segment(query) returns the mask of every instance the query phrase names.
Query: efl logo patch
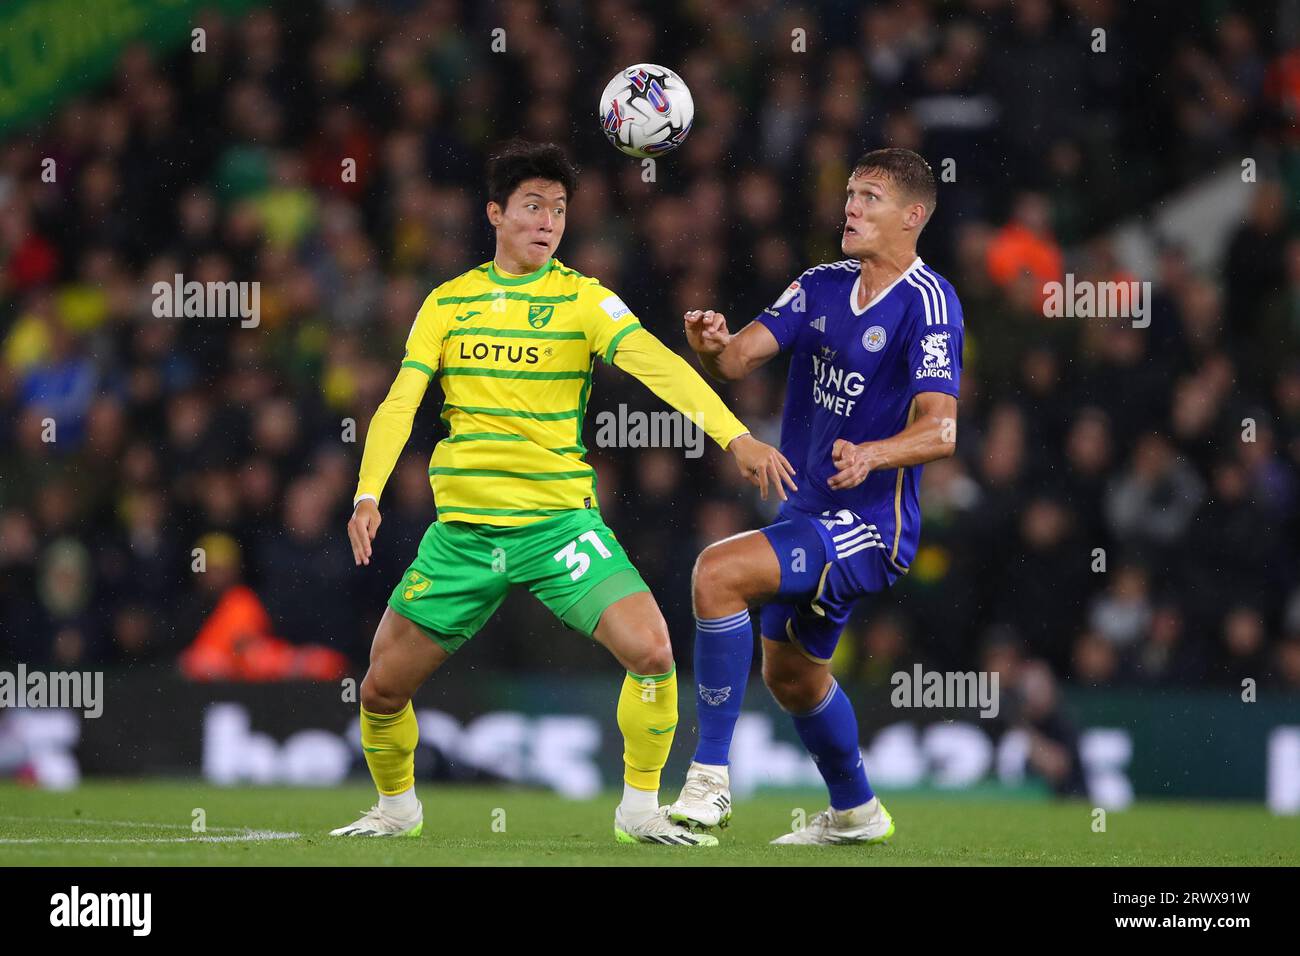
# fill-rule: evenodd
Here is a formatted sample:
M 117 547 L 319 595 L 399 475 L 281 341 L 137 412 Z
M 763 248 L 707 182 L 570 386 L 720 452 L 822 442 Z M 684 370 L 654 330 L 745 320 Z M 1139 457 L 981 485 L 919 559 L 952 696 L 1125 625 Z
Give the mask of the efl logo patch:
M 799 281 L 795 279 L 787 288 L 773 305 L 771 309 L 778 309 L 790 302 L 799 291 L 801 287 Z
M 877 325 L 871 327 L 863 334 L 862 343 L 865 349 L 870 352 L 878 352 L 886 345 L 886 333 L 882 326 Z
M 555 306 L 551 305 L 539 306 L 541 305 L 531 305 L 529 308 L 528 320 L 530 325 L 534 328 L 539 329 L 547 325 L 553 316 Z
M 613 320 L 617 321 L 631 312 L 625 304 L 617 295 L 611 295 L 600 303 L 600 308 L 607 312 Z

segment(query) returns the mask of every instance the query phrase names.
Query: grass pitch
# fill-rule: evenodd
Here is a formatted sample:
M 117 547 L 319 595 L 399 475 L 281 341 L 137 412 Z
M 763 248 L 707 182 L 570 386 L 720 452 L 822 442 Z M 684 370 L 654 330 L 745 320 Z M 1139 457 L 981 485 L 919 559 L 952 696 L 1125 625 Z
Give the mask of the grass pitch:
M 330 789 L 220 788 L 198 782 L 150 780 L 90 783 L 61 794 L 0 783 L 0 866 L 265 865 L 347 866 L 572 865 L 630 866 L 697 865 L 897 866 L 901 865 L 1234 866 L 1300 865 L 1300 818 L 1278 818 L 1259 805 L 1147 802 L 1107 816 L 1105 833 L 1093 832 L 1092 808 L 1086 804 L 884 794 L 899 829 L 888 847 L 773 847 L 767 841 L 790 829 L 796 807 L 810 815 L 825 807 L 825 795 L 813 791 L 759 796 L 738 801 L 733 825 L 720 833 L 721 847 L 690 849 L 615 845 L 611 826 L 616 794 L 589 801 L 569 801 L 548 793 L 496 787 L 420 787 L 426 825 L 419 839 L 371 840 L 329 838 L 328 830 L 352 821 L 375 800 L 367 784 Z M 193 831 L 194 810 L 203 810 L 207 832 Z

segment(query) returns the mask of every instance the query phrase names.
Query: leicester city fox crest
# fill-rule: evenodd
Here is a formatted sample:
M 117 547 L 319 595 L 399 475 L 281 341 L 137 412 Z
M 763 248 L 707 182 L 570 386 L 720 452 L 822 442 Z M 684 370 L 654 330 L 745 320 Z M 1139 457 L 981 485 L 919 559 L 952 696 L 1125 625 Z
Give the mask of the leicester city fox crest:
M 732 688 L 729 686 L 715 689 L 706 687 L 703 685 L 698 685 L 700 698 L 707 704 L 711 706 L 718 706 L 727 700 L 730 696 Z
M 887 339 L 887 335 L 885 330 L 882 326 L 876 325 L 868 329 L 862 336 L 862 343 L 864 348 L 870 352 L 878 352 L 885 346 Z

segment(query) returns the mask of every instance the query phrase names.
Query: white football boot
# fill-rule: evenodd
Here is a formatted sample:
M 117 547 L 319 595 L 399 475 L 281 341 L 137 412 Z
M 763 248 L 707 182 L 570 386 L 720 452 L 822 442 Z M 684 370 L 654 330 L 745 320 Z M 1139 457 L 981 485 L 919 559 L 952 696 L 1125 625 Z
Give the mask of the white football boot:
M 422 806 L 417 800 L 417 810 L 415 816 L 409 819 L 398 819 L 386 813 L 377 805 L 373 807 L 354 823 L 331 831 L 330 837 L 417 837 L 421 835 L 423 823 Z
M 668 809 L 671 820 L 693 829 L 707 829 L 717 826 L 724 828 L 728 825 L 732 814 L 732 802 L 729 787 L 729 774 L 727 768 L 714 769 L 692 762 L 679 797 Z
M 616 809 L 614 827 L 617 842 L 626 844 L 637 843 L 659 844 L 679 846 L 718 846 L 717 838 L 707 834 L 694 833 L 682 826 L 670 821 L 667 816 L 667 807 L 660 807 L 658 811 L 639 823 L 633 824 L 625 819 L 621 806 Z
M 830 808 L 813 816 L 802 829 L 786 834 L 771 841 L 774 845 L 789 845 L 882 844 L 895 833 L 895 821 L 876 796 L 871 801 L 859 807 L 841 811 Z

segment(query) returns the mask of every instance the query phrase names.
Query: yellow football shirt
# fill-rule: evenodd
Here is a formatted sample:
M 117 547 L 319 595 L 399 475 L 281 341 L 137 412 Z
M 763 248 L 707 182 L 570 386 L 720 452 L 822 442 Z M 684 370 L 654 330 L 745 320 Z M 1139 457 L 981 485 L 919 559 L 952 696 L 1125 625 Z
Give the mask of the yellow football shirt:
M 612 291 L 552 258 L 535 273 L 519 276 L 501 273 L 489 261 L 437 287 L 425 300 L 410 331 L 399 373 L 368 429 L 355 500 L 379 497 L 410 433 L 413 418 L 430 380 L 437 377 L 446 396 L 441 417 L 450 434 L 435 446 L 429 470 L 439 520 L 501 525 L 524 525 L 573 509 L 597 507 L 594 469 L 584 461 L 582 430 L 596 356 L 634 375 L 668 404 L 690 417 L 723 448 L 747 430 L 689 364 L 641 326 L 635 315 Z

